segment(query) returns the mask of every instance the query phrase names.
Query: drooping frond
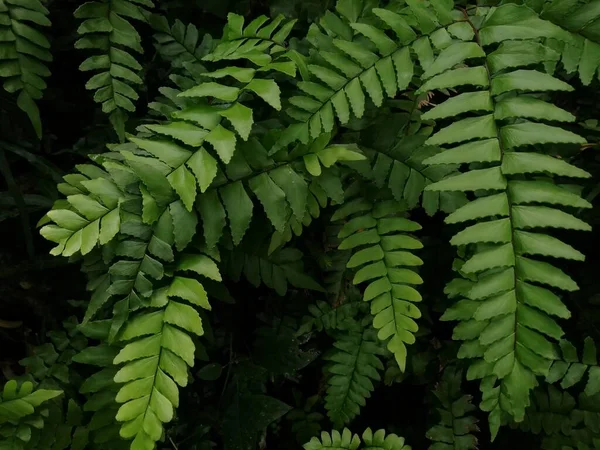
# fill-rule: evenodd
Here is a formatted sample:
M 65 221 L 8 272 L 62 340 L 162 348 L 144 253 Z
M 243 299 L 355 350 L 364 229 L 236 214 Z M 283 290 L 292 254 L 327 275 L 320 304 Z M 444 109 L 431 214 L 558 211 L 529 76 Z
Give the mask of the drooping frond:
M 195 346 L 190 334 L 203 335 L 202 321 L 196 308 L 211 309 L 206 292 L 200 282 L 182 274 L 194 272 L 201 275 L 214 276 L 206 271 L 207 255 L 193 254 L 177 261 L 177 270 L 169 285 L 156 290 L 150 300 L 149 305 L 128 321 L 118 339 L 125 344 L 115 357 L 114 364 L 121 366 L 114 378 L 115 382 L 123 384 L 116 396 L 116 401 L 121 404 L 116 416 L 117 421 L 124 422 L 119 435 L 126 439 L 133 439 L 132 449 L 152 449 L 163 434 L 163 424 L 170 422 L 179 403 L 179 391 L 177 386 L 186 386 L 188 379 L 188 368 L 194 365 Z M 213 261 L 213 271 L 216 266 Z
M 453 339 L 465 340 L 458 356 L 474 359 L 467 378 L 483 378 L 484 398 L 482 408 L 490 412 L 490 425 L 494 436 L 504 412 L 521 421 L 529 401 L 529 393 L 537 383 L 536 375 L 546 376 L 552 362 L 558 355 L 550 339 L 557 340 L 564 334 L 552 316 L 566 318 L 570 314 L 559 298 L 548 287 L 569 291 L 577 290 L 577 284 L 564 272 L 538 257 L 550 257 L 581 261 L 584 255 L 542 229 L 555 228 L 589 231 L 589 225 L 559 208 L 591 206 L 577 195 L 553 183 L 553 176 L 587 178 L 588 173 L 558 158 L 533 151 L 530 146 L 554 143 L 579 145 L 586 141 L 574 133 L 541 122 L 567 122 L 575 120 L 570 113 L 530 94 L 572 90 L 571 86 L 543 72 L 524 67 L 555 60 L 557 54 L 536 41 L 540 37 L 562 37 L 564 31 L 539 17 L 529 8 L 510 4 L 496 8 L 476 30 L 475 42 L 457 42 L 445 48 L 425 70 L 422 91 L 459 87 L 459 93 L 425 113 L 422 118 L 439 120 L 467 113 L 466 118 L 456 120 L 430 137 L 426 143 L 445 147 L 443 151 L 424 162 L 431 164 L 479 164 L 464 172 L 427 186 L 426 190 L 476 192 L 478 197 L 446 218 L 447 223 L 472 223 L 453 237 L 451 244 L 468 249 L 468 257 L 459 271 L 477 282 L 465 285 L 465 299 L 458 302 L 447 311 L 442 319 L 463 321 L 455 329 Z M 535 58 L 521 58 L 521 54 L 536 54 Z M 489 51 L 490 45 L 497 45 L 497 50 Z M 520 40 L 514 41 L 516 28 Z
M 329 12 L 320 20 L 319 25 L 312 25 L 307 36 L 314 49 L 314 54 L 308 66 L 310 79 L 299 82 L 298 87 L 302 93 L 289 99 L 291 106 L 286 112 L 298 122 L 290 126 L 282 136 L 282 142 L 290 142 L 297 139 L 303 142 L 333 129 L 336 117 L 343 125 L 349 121 L 351 114 L 358 118 L 363 117 L 367 95 L 376 106 L 381 106 L 385 97 L 394 97 L 396 93 L 407 88 L 414 75 L 413 49 L 419 59 L 427 59 L 432 52 L 431 42 L 435 45 L 445 42 L 440 38 L 440 33 L 452 39 L 444 27 L 452 22 L 451 11 L 446 3 L 435 2 L 431 5 L 408 1 L 407 14 L 400 14 L 388 9 L 375 8 L 371 11 L 385 28 L 381 29 L 368 23 L 357 22 L 358 18 L 354 15 L 341 12 L 341 17 Z M 395 39 L 388 37 L 387 30 L 394 35 Z M 460 38 L 464 34 L 456 34 Z
M 356 285 L 365 283 L 364 301 L 370 301 L 373 325 L 378 331 L 378 338 L 383 341 L 388 341 L 387 347 L 394 355 L 401 370 L 405 370 L 407 353 L 406 344 L 415 343 L 414 333 L 419 329 L 415 319 L 421 318 L 421 312 L 415 304 L 421 301 L 422 297 L 412 285 L 420 285 L 423 281 L 413 268 L 422 265 L 423 261 L 411 252 L 422 248 L 422 244 L 408 233 L 421 229 L 420 225 L 403 217 L 406 208 L 394 200 L 379 201 L 372 203 L 367 199 L 359 197 L 346 203 L 337 210 L 332 220 L 347 220 L 338 235 L 342 240 L 339 249 L 350 249 L 354 252 L 347 264 L 347 268 L 358 269 L 352 282 Z
M 148 13 L 147 9 L 154 6 L 152 0 L 102 0 L 83 3 L 75 12 L 75 18 L 84 19 L 78 29 L 79 39 L 75 45 L 77 49 L 93 50 L 95 54 L 87 58 L 80 66 L 80 70 L 96 72 L 86 84 L 86 89 L 94 91 L 94 100 L 102 105 L 102 111 L 109 116 L 111 122 L 120 139 L 124 141 L 127 112 L 135 112 L 135 101 L 140 97 L 134 88 L 144 83 L 139 74 L 142 67 L 131 52 L 143 53 L 140 35 L 128 19 L 146 22 Z
M 592 339 L 588 337 L 584 342 L 582 358 L 578 357 L 576 348 L 568 341 L 562 339 L 559 343 L 562 355 L 560 359 L 553 362 L 546 379 L 548 383 L 560 383 L 561 388 L 566 389 L 575 385 L 581 381 L 587 372 L 587 381 L 585 385 L 585 395 L 592 396 L 600 391 L 600 367 L 598 366 L 596 345 Z
M 383 428 L 374 432 L 369 428 L 365 430 L 362 436 L 362 441 L 358 434 L 353 434 L 349 429 L 344 428 L 342 433 L 334 429 L 331 433 L 323 431 L 319 437 L 314 437 L 307 443 L 303 446 L 305 450 L 357 450 L 361 449 L 368 450 L 411 450 L 411 447 L 405 444 L 405 439 L 394 434 L 387 434 Z
M 380 380 L 380 373 L 384 367 L 379 357 L 383 352 L 377 339 L 375 332 L 368 323 L 368 318 L 359 323 L 355 321 L 353 326 L 346 332 L 340 332 L 332 350 L 326 358 L 332 363 L 326 369 L 329 375 L 325 405 L 330 419 L 339 428 L 348 423 L 359 414 L 360 408 L 365 406 L 367 399 L 375 388 L 373 383 Z
M 445 369 L 440 382 L 434 392 L 442 407 L 437 409 L 440 416 L 440 422 L 428 430 L 426 435 L 433 443 L 428 450 L 473 450 L 477 449 L 478 440 L 472 433 L 479 431 L 476 417 L 467 414 L 477 409 L 471 402 L 472 398 L 470 395 L 462 395 L 461 384 L 463 373 L 452 366 Z
M 49 76 L 50 72 L 46 64 L 52 61 L 52 55 L 50 51 L 50 42 L 38 27 L 49 27 L 51 23 L 48 17 L 49 11 L 40 0 L 0 0 L 0 78 L 4 78 L 3 87 L 8 93 L 18 93 L 17 101 L 18 107 L 27 114 L 38 137 L 41 138 L 42 128 L 39 111 L 35 101 L 40 99 L 46 86 L 44 79 Z

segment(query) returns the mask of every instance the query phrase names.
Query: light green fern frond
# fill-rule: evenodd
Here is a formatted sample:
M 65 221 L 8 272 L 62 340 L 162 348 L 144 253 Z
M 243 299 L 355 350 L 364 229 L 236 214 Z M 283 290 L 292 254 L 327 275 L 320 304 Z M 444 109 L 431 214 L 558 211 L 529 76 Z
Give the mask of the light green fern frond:
M 129 320 L 119 335 L 119 340 L 126 344 L 115 357 L 114 364 L 121 366 L 113 380 L 122 385 L 115 399 L 121 405 L 116 416 L 117 421 L 123 422 L 120 433 L 122 438 L 133 439 L 131 449 L 152 449 L 163 434 L 163 424 L 171 421 L 179 400 L 178 385 L 182 387 L 188 383 L 188 367 L 193 366 L 195 346 L 190 334 L 199 336 L 203 334 L 202 319 L 195 308 L 211 309 L 206 292 L 200 282 L 182 274 L 193 272 L 211 276 L 206 270 L 210 257 L 197 253 L 182 258 L 176 263 L 177 271 L 168 286 L 155 290 L 148 305 Z
M 38 137 L 41 138 L 42 128 L 39 111 L 35 101 L 40 99 L 46 86 L 44 79 L 49 76 L 51 71 L 45 65 L 53 60 L 50 50 L 50 42 L 43 33 L 39 31 L 37 27 L 47 27 L 52 24 L 48 18 L 49 12 L 40 0 L 0 0 L 0 78 L 4 78 L 3 87 L 8 93 L 18 93 L 17 101 L 18 107 L 27 114 Z
M 579 251 L 542 231 L 545 227 L 588 231 L 590 226 L 559 207 L 590 207 L 587 201 L 551 181 L 553 177 L 587 178 L 588 173 L 558 158 L 533 151 L 531 147 L 550 143 L 580 145 L 586 141 L 572 132 L 540 122 L 550 121 L 567 122 L 575 120 L 570 113 L 530 94 L 572 90 L 571 86 L 543 72 L 520 68 L 555 60 L 555 53 L 538 42 L 539 37 L 561 37 L 565 32 L 521 5 L 504 5 L 492 11 L 478 28 L 474 42 L 456 42 L 442 50 L 432 63 L 424 68 L 422 91 L 437 89 L 460 88 L 459 93 L 425 113 L 422 118 L 438 120 L 466 114 L 466 118 L 456 120 L 430 137 L 426 143 L 445 147 L 443 151 L 424 162 L 430 164 L 471 164 L 468 171 L 427 186 L 425 190 L 476 192 L 478 197 L 446 218 L 447 223 L 476 222 L 451 238 L 451 244 L 468 248 L 468 257 L 459 271 L 476 282 L 471 285 L 467 282 L 463 291 L 465 297 L 446 312 L 442 319 L 463 321 L 455 329 L 453 339 L 466 340 L 459 352 L 459 357 L 475 359 L 467 374 L 469 379 L 483 378 L 484 397 L 481 407 L 490 413 L 490 425 L 494 436 L 504 413 L 522 421 L 537 375 L 547 376 L 551 362 L 559 357 L 550 339 L 557 340 L 564 334 L 552 316 L 566 318 L 570 314 L 559 298 L 548 287 L 569 291 L 577 290 L 577 284 L 566 274 L 552 264 L 533 258 L 550 257 L 581 261 L 584 257 Z M 521 58 L 523 54 L 537 56 Z
M 110 120 L 120 139 L 124 141 L 127 112 L 135 112 L 135 101 L 140 97 L 134 88 L 144 83 L 139 74 L 142 67 L 130 51 L 142 54 L 141 37 L 129 20 L 130 19 L 146 22 L 148 13 L 147 9 L 154 6 L 151 0 L 102 0 L 84 3 L 74 12 L 75 18 L 84 19 L 78 29 L 79 39 L 75 45 L 77 49 L 93 50 L 96 54 L 87 58 L 80 66 L 80 70 L 97 72 L 86 84 L 86 89 L 95 91 L 94 100 L 102 105 L 103 112 L 109 115 Z
M 406 208 L 392 199 L 373 203 L 364 198 L 359 197 L 347 202 L 336 211 L 331 220 L 347 219 L 338 236 L 342 241 L 338 248 L 354 250 L 347 264 L 348 268 L 358 269 L 352 282 L 356 285 L 365 283 L 364 301 L 370 301 L 373 325 L 378 331 L 379 340 L 388 341 L 387 347 L 394 355 L 401 370 L 405 369 L 407 352 L 406 345 L 416 342 L 414 334 L 419 328 L 414 319 L 421 318 L 421 312 L 415 304 L 421 301 L 422 297 L 412 285 L 420 285 L 423 281 L 413 268 L 422 265 L 423 261 L 411 252 L 422 248 L 422 244 L 408 233 L 421 229 L 420 225 L 403 217 Z
M 369 450 L 409 450 L 412 448 L 405 444 L 405 439 L 394 434 L 387 434 L 383 428 L 374 432 L 369 428 L 365 430 L 362 436 L 362 442 L 358 434 L 353 434 L 349 429 L 344 428 L 342 433 L 334 429 L 331 433 L 321 432 L 320 439 L 314 436 L 309 442 L 304 445 L 304 450 L 324 450 L 328 449 L 335 450 L 356 450 L 360 449 Z

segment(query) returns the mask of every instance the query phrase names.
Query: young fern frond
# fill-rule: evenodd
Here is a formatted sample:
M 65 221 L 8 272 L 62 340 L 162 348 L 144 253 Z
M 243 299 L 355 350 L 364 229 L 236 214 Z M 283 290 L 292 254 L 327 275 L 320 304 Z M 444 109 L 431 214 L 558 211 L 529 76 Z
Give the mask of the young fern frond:
M 451 366 L 444 370 L 441 381 L 436 387 L 434 393 L 443 407 L 437 409 L 440 415 L 440 423 L 427 430 L 426 437 L 434 442 L 428 450 L 477 450 L 478 439 L 471 433 L 479 431 L 476 417 L 467 414 L 477 409 L 471 402 L 472 397 L 468 395 L 462 395 L 461 384 L 463 372 Z
M 79 39 L 74 46 L 79 49 L 92 49 L 97 53 L 87 58 L 80 66 L 80 70 L 97 72 L 86 84 L 86 89 L 95 91 L 94 100 L 102 105 L 102 111 L 109 116 L 112 125 L 122 142 L 125 137 L 125 123 L 127 119 L 127 112 L 135 112 L 135 101 L 140 97 L 133 86 L 140 85 L 144 83 L 138 74 L 142 67 L 130 51 L 142 54 L 141 37 L 129 19 L 145 22 L 149 13 L 146 9 L 154 6 L 151 0 L 103 0 L 84 3 L 74 13 L 76 18 L 84 20 L 78 28 Z
M 315 58 L 307 67 L 313 78 L 297 83 L 302 95 L 290 97 L 289 101 L 292 106 L 286 112 L 298 122 L 290 126 L 282 137 L 282 143 L 298 140 L 305 142 L 333 129 L 336 116 L 341 124 L 346 124 L 350 119 L 351 113 L 358 118 L 363 117 L 367 94 L 376 106 L 381 106 L 385 97 L 394 97 L 397 92 L 407 88 L 414 75 L 414 63 L 411 47 L 419 58 L 424 58 L 432 52 L 430 41 L 425 37 L 417 37 L 441 31 L 450 37 L 444 27 L 452 22 L 450 8 L 438 1 L 433 7 L 410 1 L 406 9 L 408 14 L 402 15 L 387 9 L 373 8 L 372 12 L 386 28 L 395 34 L 396 40 L 391 39 L 383 30 L 367 23 L 349 22 L 354 17 L 340 17 L 330 13 L 321 18 L 320 25 L 325 34 L 315 25 L 311 26 L 307 38 L 315 49 Z M 440 42 L 435 38 L 434 43 Z
M 423 264 L 422 260 L 411 252 L 422 248 L 422 244 L 415 238 L 407 234 L 421 229 L 420 225 L 403 217 L 405 207 L 393 200 L 379 201 L 374 204 L 364 198 L 359 197 L 348 202 L 339 208 L 333 216 L 332 220 L 347 219 L 338 236 L 342 241 L 338 248 L 354 250 L 347 264 L 348 268 L 358 269 L 353 280 L 354 285 L 367 284 L 364 294 L 364 301 L 370 302 L 373 325 L 378 331 L 378 338 L 383 341 L 387 341 L 387 347 L 393 354 L 401 370 L 405 370 L 407 353 L 406 345 L 416 342 L 414 334 L 419 328 L 414 319 L 421 318 L 421 312 L 415 304 L 422 300 L 421 295 L 411 285 L 420 285 L 424 281 L 412 269 Z
M 591 396 L 600 392 L 600 367 L 598 366 L 596 345 L 592 339 L 588 337 L 584 342 L 583 352 L 581 360 L 578 357 L 576 348 L 568 341 L 562 339 L 559 343 L 561 350 L 562 357 L 558 360 L 553 361 L 546 379 L 547 383 L 556 383 L 560 381 L 561 388 L 568 389 L 581 381 L 587 372 L 588 376 L 584 391 L 586 395 Z
M 379 372 L 385 368 L 379 357 L 384 353 L 374 331 L 369 324 L 370 319 L 368 317 L 360 322 L 355 322 L 348 327 L 348 332 L 340 332 L 332 350 L 325 358 L 333 363 L 325 367 L 330 375 L 325 400 L 325 407 L 328 411 L 328 415 L 336 427 L 340 428 L 354 419 L 360 412 L 360 408 L 366 406 L 366 400 L 375 388 L 373 383 L 381 380 Z
M 3 87 L 8 93 L 18 93 L 17 106 L 27 114 L 37 136 L 41 139 L 42 127 L 39 111 L 35 101 L 40 99 L 46 86 L 44 79 L 50 75 L 50 71 L 46 66 L 52 59 L 49 40 L 37 27 L 47 27 L 52 24 L 48 18 L 49 12 L 40 0 L 0 0 L 0 78 L 4 78 Z
M 574 121 L 574 116 L 528 92 L 572 91 L 569 85 L 545 73 L 521 68 L 554 59 L 554 53 L 537 42 L 538 37 L 562 37 L 565 31 L 539 18 L 527 7 L 505 4 L 491 12 L 476 31 L 475 41 L 454 43 L 444 49 L 430 65 L 424 67 L 422 91 L 463 86 L 477 86 L 447 100 L 424 114 L 423 118 L 442 119 L 468 113 L 468 117 L 454 122 L 436 132 L 426 143 L 448 148 L 424 162 L 431 164 L 462 164 L 481 163 L 471 170 L 426 186 L 431 191 L 476 191 L 480 196 L 445 218 L 447 223 L 477 222 L 452 237 L 451 244 L 472 250 L 460 270 L 464 275 L 476 278 L 476 282 L 465 287 L 465 298 L 454 305 L 443 316 L 444 320 L 462 320 L 454 332 L 454 339 L 465 340 L 458 356 L 475 359 L 469 368 L 468 379 L 483 378 L 484 400 L 480 407 L 490 413 L 490 426 L 494 436 L 505 413 L 520 421 L 529 402 L 529 393 L 537 384 L 537 375 L 547 376 L 551 362 L 559 357 L 550 339 L 559 340 L 564 333 L 551 316 L 566 318 L 570 314 L 557 295 L 544 286 L 570 291 L 577 290 L 577 284 L 566 274 L 551 264 L 530 257 L 550 257 L 581 261 L 584 255 L 565 243 L 539 230 L 543 228 L 589 230 L 590 226 L 558 207 L 590 207 L 587 201 L 552 182 L 554 176 L 581 178 L 589 177 L 588 173 L 559 159 L 523 147 L 552 143 L 581 144 L 586 140 L 573 133 L 540 121 Z M 473 66 L 454 68 L 468 60 L 484 61 Z M 489 46 L 499 44 L 497 49 L 490 53 Z M 520 40 L 515 40 L 516 29 Z
M 307 443 L 303 446 L 305 450 L 357 450 L 361 449 L 368 450 L 411 450 L 411 447 L 405 444 L 405 439 L 394 434 L 387 434 L 383 428 L 374 432 L 369 428 L 365 430 L 362 436 L 362 441 L 358 434 L 353 434 L 349 429 L 344 428 L 342 433 L 334 429 L 331 433 L 321 432 L 320 438 L 314 437 Z

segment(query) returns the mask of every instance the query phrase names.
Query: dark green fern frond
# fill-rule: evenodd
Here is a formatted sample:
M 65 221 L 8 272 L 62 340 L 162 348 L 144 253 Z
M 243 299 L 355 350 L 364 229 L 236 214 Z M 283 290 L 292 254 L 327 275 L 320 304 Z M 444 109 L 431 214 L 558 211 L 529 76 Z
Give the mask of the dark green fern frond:
M 584 254 L 541 230 L 547 227 L 589 231 L 589 225 L 558 207 L 591 206 L 577 195 L 553 183 L 552 177 L 587 178 L 590 174 L 558 158 L 531 150 L 549 143 L 580 145 L 586 141 L 579 136 L 556 126 L 545 125 L 545 121 L 569 122 L 575 119 L 568 112 L 530 94 L 572 90 L 571 86 L 545 73 L 519 67 L 537 65 L 554 57 L 537 41 L 540 36 L 561 38 L 565 32 L 525 7 L 509 4 L 497 8 L 476 28 L 475 42 L 455 42 L 443 50 L 425 69 L 421 91 L 455 88 L 460 92 L 423 114 L 423 119 L 439 120 L 465 114 L 465 118 L 454 121 L 431 136 L 426 143 L 444 147 L 442 152 L 424 161 L 429 164 L 471 164 L 465 172 L 428 185 L 425 190 L 475 192 L 479 196 L 446 218 L 447 223 L 473 223 L 452 238 L 451 243 L 466 250 L 466 260 L 459 269 L 465 277 L 477 281 L 465 290 L 466 296 L 447 311 L 442 320 L 461 320 L 452 338 L 465 341 L 459 352 L 459 357 L 474 358 L 467 375 L 469 379 L 482 378 L 483 400 L 481 407 L 490 413 L 490 426 L 494 436 L 505 413 L 521 421 L 529 401 L 529 393 L 537 384 L 537 375 L 546 376 L 552 362 L 559 357 L 551 341 L 561 339 L 563 332 L 552 316 L 566 318 L 570 314 L 559 298 L 548 287 L 569 291 L 579 289 L 574 280 L 550 263 L 532 258 L 549 257 L 581 261 Z M 518 57 L 524 53 L 536 54 L 536 59 Z M 520 27 L 519 41 L 515 41 L 514 27 Z
M 365 406 L 366 400 L 374 389 L 374 383 L 381 380 L 379 372 L 385 368 L 379 357 L 383 352 L 377 339 L 376 333 L 369 324 L 370 318 L 368 317 L 360 323 L 355 321 L 353 326 L 346 332 L 340 332 L 332 350 L 325 358 L 332 363 L 325 367 L 329 375 L 325 405 L 328 415 L 336 427 L 341 427 L 349 422 L 360 413 L 360 408 Z
M 259 16 L 244 27 L 244 17 L 230 12 L 227 18 L 227 26 L 224 31 L 222 39 L 212 52 L 203 59 L 213 62 L 227 60 L 246 59 L 259 66 L 263 67 L 267 70 L 277 70 L 290 75 L 289 64 L 280 62 L 276 63 L 272 61 L 286 50 L 284 44 L 296 21 L 286 21 L 282 14 L 271 20 L 265 16 Z
M 585 385 L 585 395 L 592 396 L 600 391 L 600 368 L 597 361 L 597 352 L 595 343 L 591 338 L 587 337 L 584 342 L 582 358 L 579 359 L 576 348 L 569 342 L 563 339 L 559 342 L 562 356 L 560 360 L 555 360 L 552 364 L 545 380 L 549 383 L 556 383 L 560 381 L 561 388 L 567 389 L 579 383 L 584 377 L 587 371 L 587 381 Z
M 427 430 L 426 437 L 434 442 L 428 449 L 433 450 L 473 450 L 477 449 L 478 440 L 472 433 L 479 431 L 476 417 L 467 414 L 477 409 L 471 402 L 472 396 L 462 394 L 461 383 L 463 375 L 462 371 L 450 366 L 445 369 L 441 379 L 434 392 L 442 407 L 437 409 L 440 416 L 440 423 Z
M 298 335 L 308 333 L 314 329 L 318 331 L 324 331 L 331 332 L 347 330 L 352 328 L 355 324 L 355 318 L 361 308 L 360 303 L 354 302 L 349 302 L 332 306 L 329 303 L 319 300 L 314 304 L 309 305 L 308 308 L 310 315 L 305 316 L 301 326 L 298 331 Z
M 567 392 L 561 391 L 550 384 L 547 389 L 536 389 L 532 397 L 531 406 L 526 410 L 525 420 L 518 425 L 520 429 L 536 434 L 544 434 L 541 448 L 545 450 L 560 450 L 568 448 L 589 450 L 596 448 L 600 438 L 600 409 L 598 405 L 599 395 L 589 396 L 581 393 L 576 400 Z
M 34 389 L 32 382 L 24 382 L 19 385 L 16 380 L 11 380 L 4 385 L 2 394 L 0 398 L 0 444 L 1 450 L 15 450 L 34 449 L 29 444 L 34 434 L 44 427 L 44 418 L 48 416 L 48 411 L 40 407 L 43 403 L 62 395 L 61 390 Z
M 151 0 L 102 0 L 84 3 L 74 13 L 76 18 L 84 20 L 78 28 L 79 39 L 75 45 L 77 49 L 93 50 L 96 54 L 87 58 L 80 66 L 80 70 L 96 72 L 86 84 L 86 89 L 95 91 L 94 100 L 102 105 L 103 112 L 109 115 L 110 120 L 121 141 L 125 139 L 125 123 L 127 119 L 127 113 L 136 111 L 134 102 L 140 97 L 134 88 L 144 83 L 139 74 L 142 67 L 130 51 L 142 54 L 141 38 L 138 32 L 130 22 L 129 18 L 145 22 L 149 13 L 147 9 L 154 6 Z
M 566 2 L 558 0 L 550 0 L 537 5 L 532 3 L 531 7 L 539 11 L 541 17 L 554 23 L 569 31 L 568 35 L 557 41 L 551 42 L 553 49 L 560 53 L 562 67 L 568 73 L 576 73 L 584 85 L 590 85 L 594 78 L 598 79 L 598 70 L 600 66 L 600 31 L 599 27 L 600 21 L 600 4 L 597 0 L 577 2 Z
M 229 252 L 224 253 L 224 271 L 235 281 L 239 281 L 242 274 L 253 286 L 257 287 L 263 284 L 272 289 L 280 296 L 286 295 L 290 286 L 299 289 L 306 289 L 318 291 L 324 290 L 312 277 L 305 273 L 302 260 L 303 255 L 300 250 L 293 248 L 284 248 L 268 255 L 260 241 L 256 241 L 251 244 L 244 244 L 235 247 Z
M 37 27 L 47 27 L 52 24 L 48 18 L 49 12 L 40 0 L 0 0 L 0 78 L 4 78 L 3 87 L 8 93 L 18 93 L 17 101 L 18 107 L 27 114 L 38 137 L 41 138 L 42 128 L 39 111 L 35 101 L 40 99 L 46 86 L 44 79 L 49 76 L 51 71 L 45 65 L 53 60 L 50 50 L 50 42 L 43 33 L 39 31 Z
M 156 49 L 159 54 L 164 60 L 169 62 L 174 69 L 187 69 L 188 64 L 202 64 L 202 59 L 212 50 L 213 42 L 211 36 L 207 34 L 201 37 L 196 26 L 190 23 L 187 26 L 177 18 L 171 26 L 163 15 L 155 14 L 150 17 L 150 23 L 156 32 L 154 36 Z
M 313 78 L 297 83 L 302 93 L 289 99 L 291 106 L 286 112 L 298 122 L 290 126 L 282 137 L 282 143 L 297 140 L 305 142 L 333 129 L 336 117 L 343 125 L 349 121 L 351 113 L 358 118 L 363 117 L 367 95 L 376 106 L 381 106 L 385 97 L 394 97 L 396 93 L 407 88 L 414 75 L 414 58 L 411 52 L 411 46 L 419 58 L 432 52 L 430 41 L 426 36 L 451 23 L 451 10 L 440 2 L 435 2 L 435 8 L 411 2 L 407 5 L 408 15 L 402 15 L 388 9 L 374 8 L 372 13 L 386 29 L 379 28 L 367 23 L 353 22 L 354 17 L 340 17 L 328 12 L 319 22 L 320 27 L 311 25 L 307 38 L 316 51 L 307 68 Z M 412 12 L 422 20 L 417 21 L 410 17 Z M 388 37 L 386 28 L 394 35 L 395 39 Z

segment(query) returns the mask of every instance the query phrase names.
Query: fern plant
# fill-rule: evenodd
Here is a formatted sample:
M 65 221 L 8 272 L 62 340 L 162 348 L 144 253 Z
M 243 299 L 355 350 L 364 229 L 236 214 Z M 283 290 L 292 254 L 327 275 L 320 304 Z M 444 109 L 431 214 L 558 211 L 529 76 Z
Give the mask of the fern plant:
M 39 385 L 6 383 L 0 407 L 0 444 L 34 448 L 211 448 L 213 438 L 227 450 L 284 447 L 272 439 L 314 435 L 327 419 L 339 430 L 370 410 L 369 397 L 385 405 L 387 395 L 373 396 L 385 368 L 389 392 L 401 392 L 409 408 L 397 408 L 398 415 L 382 414 L 390 430 L 429 437 L 433 449 L 478 447 L 478 428 L 470 388 L 461 380 L 480 380 L 480 409 L 487 412 L 492 441 L 503 424 L 551 437 L 540 442 L 543 448 L 596 448 L 599 442 L 597 353 L 592 339 L 585 339 L 581 360 L 557 321 L 572 316 L 561 296 L 578 290 L 577 282 L 557 266 L 566 259 L 569 273 L 585 256 L 569 244 L 570 232 L 592 230 L 578 215 L 593 207 L 576 183 L 591 178 L 594 167 L 578 168 L 590 144 L 580 135 L 577 114 L 587 118 L 587 103 L 571 99 L 576 87 L 591 86 L 598 69 L 597 1 L 499 2 L 464 8 L 443 0 L 343 0 L 309 26 L 284 16 L 247 18 L 229 12 L 221 37 L 207 34 L 207 4 L 189 25 L 172 13 L 187 2 L 136 0 L 98 0 L 77 7 L 78 48 L 91 51 L 80 68 L 94 73 L 87 85 L 120 139 L 64 177 L 57 187 L 62 196 L 39 222 L 41 235 L 56 245 L 50 253 L 81 262 L 90 296 L 80 324 L 66 322 L 67 333 L 39 333 L 43 345 L 22 361 L 28 378 Z M 48 26 L 48 10 L 37 0 L 0 0 L 0 74 L 40 135 L 41 127 L 35 103 L 46 84 L 49 41 L 32 25 Z M 346 429 L 311 437 L 304 449 L 410 449 L 398 435 L 367 429 L 361 437 Z M 432 427 L 412 426 L 414 403 L 432 406 L 422 391 L 434 385 L 440 421 Z M 145 37 L 153 27 L 156 54 L 151 63 L 139 60 Z M 51 415 L 34 407 L 61 394 L 52 385 L 64 391 L 65 399 Z M 156 92 L 145 118 L 135 108 L 141 91 Z M 442 269 L 457 273 L 441 295 Z M 447 259 L 446 234 L 458 253 L 452 263 Z M 451 339 L 441 321 L 458 321 Z M 292 397 L 299 406 L 282 421 L 291 409 L 284 400 Z M 136 117 L 137 129 L 128 127 L 127 115 Z M 437 219 L 439 211 L 447 214 L 443 227 Z M 410 426 L 401 420 L 410 409 Z
M 47 64 L 52 61 L 52 54 L 50 50 L 50 41 L 38 27 L 49 27 L 51 23 L 48 17 L 49 11 L 41 1 L 3 0 L 0 4 L 0 77 L 4 78 L 3 87 L 8 93 L 17 93 L 17 106 L 27 114 L 37 136 L 41 139 L 42 127 L 39 110 L 36 101 L 40 99 L 47 85 L 44 78 L 51 76 Z

